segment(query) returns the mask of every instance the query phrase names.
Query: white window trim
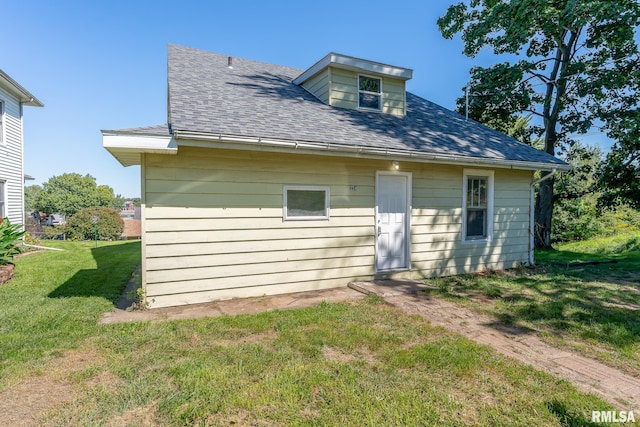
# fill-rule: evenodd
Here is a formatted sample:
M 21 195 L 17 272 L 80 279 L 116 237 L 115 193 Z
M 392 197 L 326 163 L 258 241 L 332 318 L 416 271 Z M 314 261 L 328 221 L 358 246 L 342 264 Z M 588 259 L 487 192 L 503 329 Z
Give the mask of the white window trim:
M 358 97 L 357 99 L 358 105 L 358 109 L 369 111 L 382 112 L 383 108 L 383 81 L 382 77 L 364 74 L 358 74 L 356 84 Z M 363 77 L 380 80 L 380 93 L 365 91 L 361 91 L 359 81 L 361 76 Z M 380 98 L 379 107 L 378 109 L 360 106 L 360 93 L 375 95 L 379 95 Z
M 3 180 L 0 180 L 0 184 L 3 188 L 1 193 L 2 199 L 0 201 L 2 204 L 2 209 L 5 211 L 0 210 L 0 219 L 1 221 L 4 217 L 8 217 L 8 209 L 7 202 L 8 198 L 7 193 L 7 181 Z
M 494 217 L 494 170 L 469 169 L 463 169 L 462 214 L 462 243 L 468 244 L 487 243 L 493 241 Z M 470 177 L 478 177 L 487 178 L 488 182 L 487 197 L 487 238 L 466 238 L 467 218 L 467 200 L 468 178 Z
M 6 104 L 4 100 L 0 98 L 0 121 L 1 125 L 0 134 L 0 146 L 5 146 L 7 145 L 6 134 L 6 129 L 7 125 L 6 118 Z
M 330 220 L 330 187 L 326 186 L 317 186 L 295 185 L 283 185 L 283 221 L 303 221 L 326 220 Z M 325 191 L 325 215 L 317 216 L 288 216 L 287 211 L 288 204 L 287 197 L 287 190 L 316 191 Z

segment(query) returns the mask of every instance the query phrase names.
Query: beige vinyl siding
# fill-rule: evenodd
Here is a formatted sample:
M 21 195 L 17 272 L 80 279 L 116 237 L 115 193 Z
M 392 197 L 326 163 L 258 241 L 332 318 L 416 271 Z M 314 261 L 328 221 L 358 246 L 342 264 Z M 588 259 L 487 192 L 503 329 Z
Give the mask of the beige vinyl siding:
M 358 73 L 352 71 L 330 67 L 330 93 L 329 104 L 337 107 L 353 109 L 358 109 Z M 382 77 L 382 112 L 397 115 L 404 115 L 406 111 L 405 81 L 386 77 Z
M 4 103 L 4 141 L 0 145 L 0 181 L 5 182 L 6 200 L 6 214 L 10 221 L 15 224 L 23 224 L 24 220 L 23 205 L 23 195 L 24 191 L 23 187 L 22 130 L 21 106 L 18 100 L 4 89 L 0 88 L 0 98 Z
M 353 160 L 239 151 L 212 150 L 181 147 L 178 156 L 145 155 L 145 237 L 146 293 L 153 306 L 200 302 L 216 299 L 298 291 L 343 286 L 354 278 L 370 277 L 373 273 L 374 255 L 374 176 L 366 163 Z M 283 185 L 319 185 L 330 186 L 330 220 L 283 222 Z
M 529 184 L 531 177 L 531 172 L 495 169 L 494 188 L 493 237 L 490 242 L 482 241 L 462 243 L 462 193 L 463 167 L 438 167 L 428 174 L 414 174 L 414 200 L 412 220 L 412 265 L 414 278 L 459 274 L 494 269 L 511 268 L 527 261 L 528 252 L 529 232 Z
M 303 87 L 321 101 L 326 104 L 329 104 L 329 90 L 330 74 L 330 70 L 327 68 L 309 79 L 302 84 Z
M 371 278 L 375 276 L 375 171 L 391 170 L 391 161 L 198 148 L 181 147 L 177 156 L 145 155 L 143 167 L 144 219 L 144 280 L 149 301 L 156 307 L 214 300 L 345 286 L 351 280 Z M 512 267 L 526 260 L 528 253 L 529 185 L 531 172 L 495 170 L 494 234 L 490 242 L 462 243 L 461 232 L 463 167 L 400 162 L 400 172 L 412 172 L 411 270 L 393 275 L 419 278 Z M 330 219 L 314 221 L 282 221 L 283 185 L 321 185 L 330 187 Z
M 400 115 L 402 116 L 406 114 L 406 110 L 405 81 L 385 77 L 382 82 L 383 92 L 382 107 L 382 111 L 389 114 Z
M 329 103 L 333 106 L 343 108 L 354 109 L 358 109 L 358 98 L 357 73 L 346 70 L 334 68 L 331 68 L 331 90 Z

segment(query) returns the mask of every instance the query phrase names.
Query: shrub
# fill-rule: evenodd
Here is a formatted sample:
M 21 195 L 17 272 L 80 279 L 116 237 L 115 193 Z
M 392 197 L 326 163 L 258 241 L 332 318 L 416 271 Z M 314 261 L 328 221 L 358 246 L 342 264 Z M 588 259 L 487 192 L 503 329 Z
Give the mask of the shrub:
M 598 193 L 586 195 L 579 199 L 567 200 L 558 200 L 554 205 L 553 228 L 552 238 L 554 242 L 564 242 L 586 240 L 597 237 L 603 237 L 640 231 L 640 212 L 626 205 L 621 205 L 613 207 L 597 208 Z
M 578 199 L 567 200 L 559 199 L 554 205 L 554 213 L 552 225 L 552 238 L 554 242 L 561 242 L 581 240 L 586 240 L 603 233 L 603 226 L 598 219 L 596 203 L 596 197 L 590 194 Z
M 43 238 L 51 240 L 61 239 L 65 239 L 66 230 L 66 226 L 44 226 L 43 229 Z
M 116 210 L 105 207 L 99 208 L 86 208 L 79 211 L 68 220 L 65 229 L 68 238 L 73 240 L 78 239 L 94 240 L 94 224 L 92 218 L 96 216 L 97 220 L 96 226 L 97 236 L 99 240 L 117 240 L 121 235 L 125 224 Z
M 18 247 L 18 243 L 24 234 L 25 232 L 21 230 L 21 224 L 12 225 L 8 219 L 9 218 L 0 219 L 0 265 L 6 264 L 10 263 L 15 255 L 20 253 L 20 248 Z

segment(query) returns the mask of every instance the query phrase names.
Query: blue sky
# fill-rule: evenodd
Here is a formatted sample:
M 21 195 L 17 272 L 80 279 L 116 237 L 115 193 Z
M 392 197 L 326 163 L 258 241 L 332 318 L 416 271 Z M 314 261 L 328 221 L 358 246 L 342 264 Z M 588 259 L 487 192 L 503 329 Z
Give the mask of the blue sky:
M 327 0 L 321 3 L 302 1 L 257 1 L 241 0 L 219 1 L 99 1 L 34 1 L 7 2 L 3 7 L 3 42 L 0 46 L 0 67 L 44 103 L 45 108 L 25 107 L 25 173 L 36 177 L 30 184 L 40 184 L 53 176 L 67 172 L 88 173 L 126 198 L 140 196 L 140 167 L 122 167 L 102 146 L 101 129 L 117 129 L 166 123 L 166 44 L 173 43 L 235 56 L 306 69 L 330 51 L 414 69 L 414 78 L 407 83 L 409 91 L 452 110 L 468 78 L 468 70 L 475 65 L 488 65 L 497 59 L 486 52 L 474 59 L 463 57 L 461 39 L 445 40 L 437 30 L 436 21 L 455 0 L 409 0 L 398 2 L 371 0 L 367 2 Z

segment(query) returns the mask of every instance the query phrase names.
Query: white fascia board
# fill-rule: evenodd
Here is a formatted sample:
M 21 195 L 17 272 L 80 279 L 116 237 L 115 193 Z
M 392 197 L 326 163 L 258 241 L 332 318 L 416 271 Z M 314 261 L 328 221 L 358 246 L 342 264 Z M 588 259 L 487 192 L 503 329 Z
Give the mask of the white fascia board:
M 256 137 L 247 137 L 232 135 L 210 134 L 195 132 L 174 131 L 174 136 L 180 146 L 192 146 L 218 148 L 305 154 L 374 159 L 384 159 L 424 163 L 433 163 L 466 166 L 480 166 L 492 168 L 540 171 L 568 171 L 572 169 L 571 165 L 566 164 L 509 160 L 429 153 L 413 150 L 390 149 L 343 144 L 302 141 L 295 141 L 271 139 Z
M 4 71 L 0 70 L 0 85 L 5 88 L 11 93 L 19 98 L 20 102 L 24 105 L 42 107 L 45 105 L 7 74 Z
M 170 136 L 160 136 L 133 134 L 123 134 L 103 132 L 103 147 L 108 151 L 121 163 L 125 166 L 140 164 L 139 155 L 145 153 L 150 153 L 174 155 L 177 154 L 178 146 L 174 138 Z
M 376 75 L 393 77 L 402 80 L 408 80 L 412 78 L 413 70 L 406 68 L 380 63 L 363 59 L 335 53 L 331 52 L 293 80 L 294 84 L 299 85 L 329 66 Z

